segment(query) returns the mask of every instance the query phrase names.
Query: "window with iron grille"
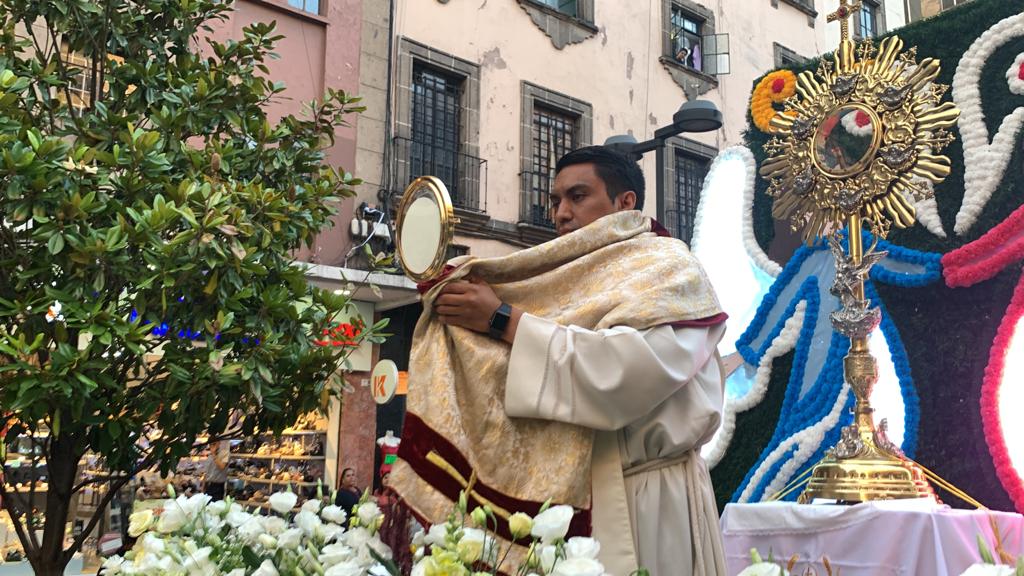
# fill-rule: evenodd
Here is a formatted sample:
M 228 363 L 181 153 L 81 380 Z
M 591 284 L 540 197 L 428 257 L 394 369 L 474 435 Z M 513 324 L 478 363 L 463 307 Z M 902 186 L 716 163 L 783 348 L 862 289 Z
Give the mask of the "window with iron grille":
M 566 153 L 577 147 L 577 129 L 578 117 L 535 103 L 533 110 L 532 127 L 531 168 L 528 174 L 529 180 L 528 186 L 530 201 L 529 212 L 525 215 L 528 222 L 540 226 L 553 227 L 550 196 L 557 160 Z
M 67 67 L 69 79 L 68 92 L 71 98 L 70 105 L 72 109 L 80 111 L 90 106 L 91 102 L 94 80 L 91 69 L 92 61 L 76 51 L 69 51 L 67 45 L 62 45 L 61 50 L 61 58 Z M 57 94 L 63 101 L 66 97 L 62 90 Z
M 877 24 L 878 6 L 867 1 L 864 1 L 859 15 L 857 19 L 856 30 L 856 36 L 860 38 L 874 38 L 877 34 Z
M 411 118 L 411 142 L 409 146 L 410 179 L 425 175 L 436 176 L 444 182 L 455 203 L 461 205 L 459 160 L 461 144 L 461 98 L 463 78 L 441 72 L 417 62 L 413 67 Z
M 680 6 L 673 3 L 671 10 L 669 31 L 671 56 L 676 62 L 693 69 L 703 72 L 703 60 L 704 56 L 701 43 L 703 22 L 688 13 Z
M 695 217 L 702 187 L 710 165 L 710 159 L 676 150 L 674 166 L 675 180 L 671 191 L 665 199 L 665 226 L 675 237 L 689 243 L 692 237 Z
M 537 0 L 542 4 L 549 6 L 565 14 L 575 17 L 579 16 L 577 8 L 577 0 Z
M 320 14 L 319 9 L 320 0 L 288 0 L 288 5 L 303 11 L 318 15 Z

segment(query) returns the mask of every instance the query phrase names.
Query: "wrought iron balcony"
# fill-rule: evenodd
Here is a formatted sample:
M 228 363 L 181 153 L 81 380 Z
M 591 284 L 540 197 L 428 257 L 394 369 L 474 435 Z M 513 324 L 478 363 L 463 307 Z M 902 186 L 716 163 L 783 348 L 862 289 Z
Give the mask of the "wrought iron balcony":
M 486 160 L 436 145 L 399 137 L 393 140 L 392 168 L 394 177 L 392 181 L 400 191 L 417 177 L 428 175 L 440 178 L 447 188 L 455 207 L 475 211 L 486 211 Z

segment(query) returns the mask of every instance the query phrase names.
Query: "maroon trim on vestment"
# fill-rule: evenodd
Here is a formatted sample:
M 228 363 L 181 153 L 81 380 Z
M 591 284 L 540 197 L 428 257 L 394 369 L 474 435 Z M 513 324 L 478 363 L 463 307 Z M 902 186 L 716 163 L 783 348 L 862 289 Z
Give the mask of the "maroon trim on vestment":
M 425 293 L 438 283 L 445 279 L 457 267 L 450 265 L 446 265 L 441 274 L 437 278 L 423 282 L 417 284 L 416 288 L 421 295 Z
M 657 234 L 657 236 L 664 237 L 672 237 L 671 232 L 655 219 L 651 217 L 651 231 Z
M 416 474 L 453 502 L 458 502 L 459 492 L 465 488 L 447 473 L 427 460 L 427 455 L 433 450 L 449 464 L 467 481 L 474 473 L 468 462 L 458 449 L 412 412 L 406 412 L 398 456 L 407 462 Z M 495 505 L 511 512 L 524 512 L 532 517 L 539 513 L 543 503 L 517 499 L 507 495 L 485 484 L 478 479 L 473 486 L 474 491 Z M 589 536 L 591 532 L 591 509 L 576 509 L 566 538 L 574 536 Z M 513 540 L 506 521 L 498 517 L 497 533 L 507 540 Z M 484 504 L 467 493 L 469 511 Z M 535 481 L 544 482 L 543 477 Z
M 728 318 L 728 313 L 722 312 L 712 316 L 699 319 L 670 322 L 666 324 L 676 328 L 699 327 L 711 327 L 725 322 Z

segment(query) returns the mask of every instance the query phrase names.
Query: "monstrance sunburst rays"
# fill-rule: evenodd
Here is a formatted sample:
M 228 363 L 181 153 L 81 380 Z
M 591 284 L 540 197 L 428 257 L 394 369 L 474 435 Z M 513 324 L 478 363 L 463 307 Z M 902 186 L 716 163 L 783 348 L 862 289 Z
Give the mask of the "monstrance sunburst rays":
M 821 60 L 816 74 L 806 70 L 798 76 L 797 94 L 785 103 L 785 111 L 770 121 L 776 135 L 765 147 L 772 156 L 762 165 L 761 174 L 770 180 L 768 194 L 774 198 L 773 217 L 788 220 L 794 232 L 802 229 L 804 240 L 808 242 L 845 226 L 851 214 L 862 214 L 873 233 L 884 238 L 892 225 L 903 229 L 916 221 L 913 200 L 932 196 L 930 187 L 916 185 L 914 177 L 940 182 L 950 173 L 950 159 L 938 153 L 954 139 L 947 129 L 955 124 L 960 113 L 952 102 L 940 102 L 948 87 L 933 82 L 940 70 L 939 61 L 927 57 L 917 64 L 915 47 L 901 53 L 903 42 L 896 36 L 883 39 L 876 50 L 869 41 L 857 45 L 845 38 L 830 60 Z

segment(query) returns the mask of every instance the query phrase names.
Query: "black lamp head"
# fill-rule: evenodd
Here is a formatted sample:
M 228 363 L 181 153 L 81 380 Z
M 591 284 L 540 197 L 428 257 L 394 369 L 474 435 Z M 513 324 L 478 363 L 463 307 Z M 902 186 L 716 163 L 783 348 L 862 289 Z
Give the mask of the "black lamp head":
M 713 131 L 721 128 L 723 122 L 722 115 L 713 102 L 706 100 L 693 100 L 684 103 L 673 116 L 673 127 L 680 133 L 689 133 Z

